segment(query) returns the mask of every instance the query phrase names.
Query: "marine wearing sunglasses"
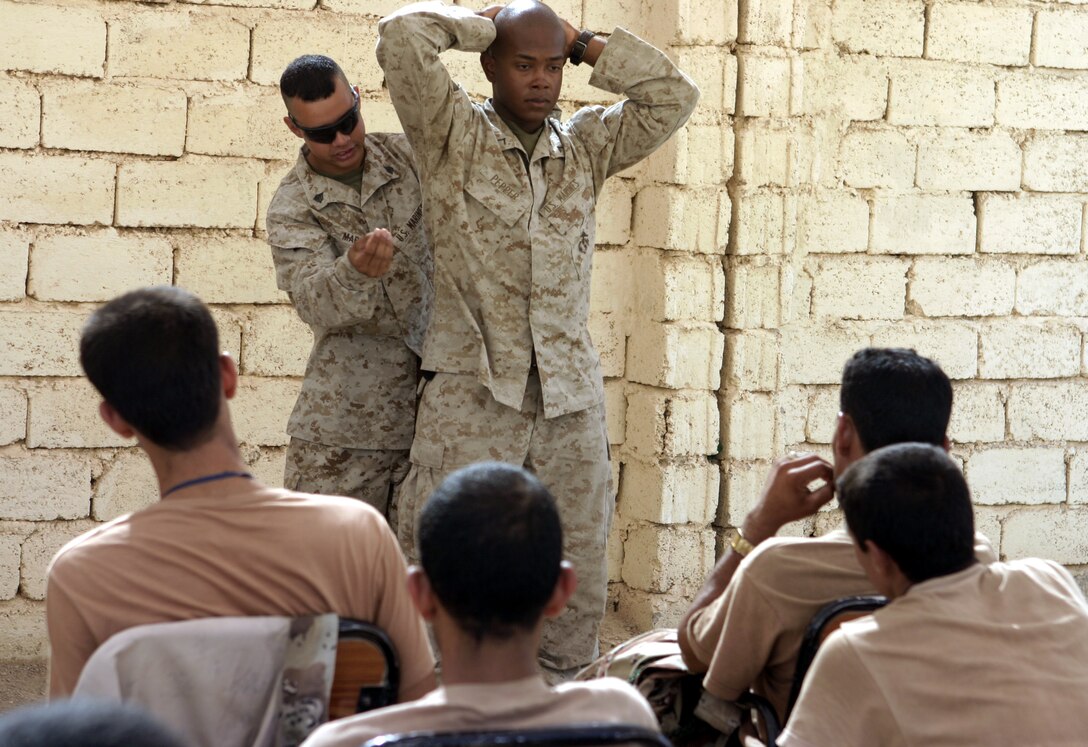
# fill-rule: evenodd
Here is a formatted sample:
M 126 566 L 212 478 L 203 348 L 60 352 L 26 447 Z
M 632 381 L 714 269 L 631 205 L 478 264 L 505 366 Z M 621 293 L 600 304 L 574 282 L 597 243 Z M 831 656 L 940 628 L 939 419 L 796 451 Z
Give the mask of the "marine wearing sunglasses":
M 308 102 L 298 98 L 285 98 L 288 114 L 284 121 L 294 134 L 305 141 L 307 162 L 317 173 L 332 177 L 341 177 L 361 171 L 365 153 L 364 143 L 365 126 L 360 115 L 360 102 L 358 90 L 337 77 L 332 94 L 326 98 Z

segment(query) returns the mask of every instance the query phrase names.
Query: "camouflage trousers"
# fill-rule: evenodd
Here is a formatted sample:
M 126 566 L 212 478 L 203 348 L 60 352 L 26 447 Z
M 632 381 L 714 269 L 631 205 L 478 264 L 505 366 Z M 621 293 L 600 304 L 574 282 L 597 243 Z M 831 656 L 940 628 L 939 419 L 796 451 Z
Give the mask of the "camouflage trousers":
M 325 445 L 292 437 L 287 450 L 284 485 L 288 489 L 302 492 L 355 497 L 373 506 L 388 518 L 395 532 L 396 507 L 395 496 L 409 469 L 408 450 L 371 450 L 351 449 Z
M 564 614 L 545 623 L 540 662 L 554 669 L 568 669 L 589 663 L 598 655 L 598 632 L 607 596 L 606 544 L 614 506 L 604 405 L 546 420 L 539 381 L 534 368 L 531 374 L 520 411 L 498 404 L 473 375 L 437 373 L 423 388 L 418 412 L 409 473 L 401 487 L 398 537 L 411 562 L 419 562 L 415 546 L 415 521 L 429 495 L 449 472 L 479 461 L 502 461 L 522 466 L 534 473 L 556 498 L 562 519 L 565 558 L 573 563 L 579 582 Z

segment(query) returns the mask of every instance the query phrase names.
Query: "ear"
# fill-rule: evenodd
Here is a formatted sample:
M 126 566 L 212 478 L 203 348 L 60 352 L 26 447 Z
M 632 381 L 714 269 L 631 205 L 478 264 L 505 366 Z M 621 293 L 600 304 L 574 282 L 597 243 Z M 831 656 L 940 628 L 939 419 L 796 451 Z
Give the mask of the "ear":
M 941 446 L 947 452 L 951 452 L 951 443 L 949 438 L 946 434 L 943 438 Z
M 136 432 L 109 403 L 103 400 L 99 406 L 99 414 L 108 427 L 123 438 L 132 438 L 136 436 Z
M 544 617 L 556 617 L 564 611 L 568 601 L 573 594 L 577 587 L 577 578 L 573 567 L 569 561 L 562 561 L 560 567 L 560 573 L 551 597 L 543 610 Z
M 421 567 L 413 565 L 409 567 L 407 581 L 408 591 L 414 605 L 422 618 L 429 622 L 435 618 L 438 609 L 437 600 L 426 576 Z
M 300 138 L 304 138 L 304 134 L 294 123 L 289 116 L 284 116 L 283 120 L 286 125 L 291 132 Z
M 223 351 L 219 357 L 219 361 L 223 391 L 227 400 L 231 399 L 235 396 L 237 389 L 239 374 L 235 363 L 230 353 Z
M 489 49 L 480 54 L 480 62 L 483 70 L 488 81 L 493 83 L 495 79 L 496 60 Z
M 849 457 L 853 450 L 854 444 L 857 438 L 856 429 L 850 416 L 840 411 L 837 418 L 835 431 L 832 440 L 832 449 L 835 456 L 841 459 Z

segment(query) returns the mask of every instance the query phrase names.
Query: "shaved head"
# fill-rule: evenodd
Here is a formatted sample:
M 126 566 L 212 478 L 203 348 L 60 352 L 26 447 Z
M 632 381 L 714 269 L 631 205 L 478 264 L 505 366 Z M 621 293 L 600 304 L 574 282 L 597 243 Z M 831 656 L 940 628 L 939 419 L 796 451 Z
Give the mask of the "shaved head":
M 496 37 L 491 49 L 493 53 L 497 53 L 502 49 L 511 48 L 516 49 L 521 46 L 520 42 L 526 33 L 540 34 L 553 33 L 561 50 L 565 40 L 563 25 L 559 17 L 550 7 L 536 0 L 515 0 L 503 8 L 494 18 Z

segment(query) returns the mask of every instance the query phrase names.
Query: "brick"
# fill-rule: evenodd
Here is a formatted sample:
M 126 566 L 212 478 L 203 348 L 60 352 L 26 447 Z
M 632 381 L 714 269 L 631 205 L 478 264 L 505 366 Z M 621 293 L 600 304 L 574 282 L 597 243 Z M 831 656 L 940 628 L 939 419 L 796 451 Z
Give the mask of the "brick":
M 845 0 L 834 4 L 832 31 L 834 41 L 843 51 L 894 57 L 920 57 L 922 53 L 925 23 L 923 2 L 899 0 Z
M 870 345 L 870 338 L 867 331 L 852 325 L 821 325 L 793 324 L 784 328 L 782 338 L 783 383 L 792 384 L 840 384 L 843 364 L 858 350 Z
M 283 487 L 284 474 L 286 463 L 286 449 L 265 447 L 258 450 L 255 456 L 249 457 L 246 460 L 251 472 L 259 482 L 267 486 L 279 488 Z
M 876 347 L 904 347 L 916 350 L 920 354 L 933 359 L 951 379 L 971 379 L 977 377 L 978 365 L 978 335 L 973 326 L 952 321 L 905 320 L 873 331 L 872 345 Z
M 118 436 L 101 420 L 98 410 L 101 397 L 85 378 L 69 378 L 37 383 L 31 386 L 28 392 L 29 400 L 29 417 L 27 427 L 27 446 L 33 448 L 102 448 L 134 445 L 133 441 Z
M 987 379 L 1058 378 L 1077 375 L 1080 371 L 1081 345 L 1081 333 L 1076 327 L 1050 322 L 1003 320 L 988 328 L 983 328 L 980 335 L 980 376 Z
M 990 127 L 994 121 L 995 95 L 993 74 L 987 69 L 963 66 L 952 66 L 946 63 L 919 61 L 908 64 L 902 63 L 891 68 L 891 86 L 887 121 L 894 125 L 948 126 L 960 127 Z
M 623 377 L 625 370 L 626 346 L 626 336 L 620 322 L 615 316 L 607 314 L 591 314 L 588 320 L 588 327 L 594 346 L 598 352 L 603 376 L 610 377 Z
M 1088 421 L 1082 414 L 1088 411 L 1088 392 L 1080 382 L 1063 382 L 1052 384 L 1019 384 L 1010 390 L 1007 407 L 1010 436 L 1016 441 L 1088 441 Z
M 628 243 L 631 233 L 634 192 L 633 184 L 629 180 L 613 178 L 606 181 L 595 210 L 596 222 L 596 230 L 595 237 L 597 246 L 606 245 L 622 246 Z
M 1035 49 L 1033 63 L 1035 66 L 1077 69 L 1088 69 L 1088 44 L 1084 44 L 1088 36 L 1088 11 L 1074 8 L 1046 9 L 1037 14 Z
M 790 94 L 790 58 L 783 56 L 767 56 L 752 54 L 744 54 L 738 58 L 739 96 L 737 102 L 737 114 L 746 117 L 783 117 L 789 115 Z
M 279 78 L 287 64 L 300 55 L 314 52 L 314 39 L 321 39 L 321 52 L 335 59 L 345 71 L 353 85 L 358 85 L 360 90 L 375 91 L 380 90 L 384 77 L 373 53 L 377 42 L 377 24 L 344 23 L 343 18 L 331 15 L 325 20 L 317 14 L 309 14 L 303 24 L 287 14 L 258 21 L 253 30 L 252 41 L 252 62 L 250 78 L 253 82 L 264 85 L 278 85 Z M 472 54 L 472 62 L 479 68 L 478 58 Z
M 220 350 L 225 351 L 233 355 L 236 361 L 240 358 L 242 347 L 241 341 L 242 335 L 241 330 L 242 318 L 228 309 L 220 307 L 212 307 L 211 312 L 218 329 Z
M 767 255 L 782 254 L 784 249 L 785 219 L 785 208 L 782 195 L 766 192 L 754 191 L 741 193 L 736 209 L 734 220 L 736 227 L 735 245 L 730 246 L 731 253 L 743 255 Z
M 968 458 L 965 473 L 975 503 L 986 505 L 1063 503 L 1066 497 L 1064 450 L 1060 448 L 995 448 L 975 453 Z
M 1027 266 L 1020 270 L 1017 285 L 1016 309 L 1019 313 L 1062 316 L 1088 316 L 1088 265 L 1083 261 L 1046 261 Z
M 16 535 L 0 534 L 0 600 L 9 600 L 14 598 L 18 592 L 20 580 L 21 537 Z
M 1022 154 L 1018 143 L 1005 133 L 995 132 L 984 134 L 959 131 L 944 131 L 925 140 L 919 146 L 917 185 L 927 191 L 945 190 L 954 191 L 1014 191 L 1019 189 Z
M 13 386 L 0 386 L 0 445 L 8 445 L 24 439 L 26 435 L 28 409 L 26 392 Z
M 918 195 L 903 195 L 891 197 L 877 197 L 873 204 L 873 232 L 872 247 L 874 252 L 902 254 L 969 254 L 974 252 L 976 240 L 976 220 L 973 200 L 969 197 Z
M 720 321 L 724 314 L 725 278 L 721 263 L 710 258 L 653 252 L 640 255 L 629 267 L 635 280 L 632 284 L 637 288 L 636 305 L 639 317 L 659 321 L 687 320 L 706 321 Z
M 719 471 L 716 465 L 707 461 L 679 464 L 646 464 L 636 459 L 626 461 L 620 500 L 620 510 L 625 518 L 668 525 L 707 524 L 712 520 L 716 509 L 719 489 Z
M 1002 546 L 1002 555 L 1010 559 L 1029 557 L 1042 557 L 1064 564 L 1083 564 L 1088 562 L 1088 512 L 1081 507 L 1047 507 L 1015 511 L 1008 515 L 1003 523 Z
M 106 56 L 107 29 L 103 17 L 93 10 L 57 5 L 34 5 L 18 2 L 2 2 L 0 6 L 0 15 L 5 21 L 0 27 L 0 68 L 7 70 L 24 70 L 39 73 L 54 73 L 63 75 L 101 77 Z
M 806 414 L 805 437 L 808 442 L 814 444 L 831 444 L 836 427 L 840 408 L 840 394 L 839 387 L 820 387 L 812 397 Z
M 256 218 L 257 188 L 258 177 L 252 165 L 241 162 L 193 158 L 180 161 L 134 161 L 122 163 L 118 171 L 117 224 L 124 226 L 148 226 L 252 228 Z
M 188 237 L 179 243 L 176 261 L 176 284 L 185 287 L 198 295 L 207 303 L 288 303 L 287 295 L 277 288 L 271 255 L 266 244 L 256 239 L 236 237 L 219 239 L 200 237 Z
M 606 556 L 607 574 L 610 585 L 614 582 L 621 582 L 622 578 L 623 549 L 622 544 L 626 537 L 625 526 L 618 516 L 612 523 L 607 541 Z
M 802 113 L 818 115 L 835 115 L 840 118 L 853 121 L 882 120 L 888 104 L 888 71 L 886 63 L 882 60 L 865 55 L 827 56 L 823 51 L 803 56 L 804 80 L 802 98 Z
M 807 254 L 865 251 L 869 241 L 869 204 L 864 198 L 842 192 L 830 192 L 817 197 L 801 198 L 799 213 L 798 248 Z
M 1070 504 L 1082 505 L 1088 503 L 1088 452 L 1078 448 L 1073 450 L 1069 462 L 1069 491 L 1068 500 Z
M 996 118 L 998 123 L 1012 127 L 1031 129 L 1083 130 L 1088 128 L 1088 78 L 1047 75 L 1036 72 L 1012 73 L 998 81 Z
M 630 531 L 624 546 L 623 581 L 632 588 L 658 593 L 665 592 L 676 586 L 698 585 L 713 566 L 714 536 L 713 531 L 702 529 L 674 528 L 658 525 L 635 525 Z
M 716 524 L 725 527 L 740 527 L 748 513 L 758 500 L 767 475 L 770 469 L 770 463 L 765 461 L 748 461 L 730 460 L 727 464 L 723 462 L 722 469 L 722 494 L 718 509 Z
M 81 518 L 88 515 L 91 489 L 91 466 L 85 457 L 66 454 L 45 454 L 33 452 L 22 452 L 15 456 L 0 457 L 0 514 L 7 519 L 34 521 Z
M 232 418 L 239 441 L 247 445 L 264 446 L 286 446 L 289 440 L 286 434 L 287 420 L 298 396 L 299 382 L 292 380 L 249 377 L 241 377 L 236 398 L 231 408 Z
M 980 227 L 979 251 L 989 253 L 1077 254 L 1080 246 L 1083 203 L 1079 198 L 1052 197 L 1020 193 L 1016 195 L 980 195 L 978 202 L 978 215 Z
M 95 520 L 108 521 L 122 515 L 146 508 L 159 500 L 160 492 L 158 481 L 147 457 L 140 450 L 130 449 L 119 452 L 108 465 L 102 477 L 96 481 L 92 505 L 92 515 Z
M 624 444 L 626 437 L 626 416 L 627 404 L 625 388 L 626 384 L 621 380 L 611 380 L 604 383 L 605 397 L 606 425 L 608 433 L 609 444 L 614 446 Z
M 43 97 L 42 145 L 50 148 L 128 153 L 162 156 L 179 156 L 184 152 L 187 104 L 185 92 L 180 89 L 128 84 L 111 84 L 72 81 L 62 87 L 46 88 Z
M 88 313 L 71 311 L 0 311 L 0 371 L 0 375 L 15 376 L 82 376 L 78 360 L 78 344 L 80 331 Z
M 649 594 L 639 590 L 632 590 L 618 583 L 615 590 L 615 618 L 635 633 L 660 628 L 677 627 L 682 616 L 690 604 L 690 597 L 696 592 L 690 591 L 687 595 L 675 594 L 669 595 Z M 617 640 L 625 640 L 628 636 L 625 632 L 617 632 Z M 606 623 L 612 619 L 606 615 Z
M 735 113 L 739 63 L 735 53 L 729 53 L 725 58 L 723 68 L 723 112 L 727 114 L 731 114 Z
M 727 180 L 733 169 L 734 142 L 732 129 L 723 128 L 720 124 L 698 125 L 689 123 L 646 159 L 643 169 L 647 179 L 657 182 L 692 186 L 722 184 Z M 602 212 L 598 206 L 598 216 Z
M 0 153 L 0 172 L 6 175 L 0 182 L 0 220 L 28 223 L 63 224 L 109 224 L 113 218 L 115 166 L 108 161 L 72 156 L 28 155 L 20 153 Z
M 661 0 L 641 5 L 630 0 L 604 4 L 598 9 L 586 8 L 587 27 L 604 32 L 611 32 L 615 26 L 630 26 L 632 18 L 640 17 L 639 28 L 647 30 L 652 41 L 660 45 L 724 45 L 737 38 L 738 1 L 732 0 L 710 5 L 693 0 Z M 591 25 L 590 19 L 597 19 L 602 25 Z
M 950 259 L 924 258 L 915 261 L 908 293 L 908 311 L 915 309 L 922 315 L 933 317 L 948 316 L 1002 316 L 1011 313 L 1015 297 L 1016 276 L 1013 267 L 1007 263 L 969 259 Z
M 909 262 L 905 260 L 880 258 L 876 259 L 847 257 L 821 260 L 813 285 L 812 311 L 815 316 L 839 319 L 902 319 L 905 306 L 907 274 Z
M 954 393 L 952 415 L 948 431 L 949 438 L 955 443 L 990 442 L 999 442 L 1005 439 L 1005 409 L 1004 398 L 1001 388 L 997 385 L 957 382 L 953 389 Z
M 256 310 L 251 314 L 245 329 L 241 354 L 241 370 L 244 374 L 260 376 L 303 376 L 313 342 L 313 336 L 309 326 L 303 323 L 291 306 L 268 306 Z
M 734 177 L 748 188 L 771 186 L 797 186 L 811 183 L 813 176 L 813 162 L 814 139 L 811 129 L 803 127 L 791 127 L 756 120 L 738 133 Z
M 652 186 L 642 189 L 635 198 L 634 215 L 635 240 L 641 245 L 671 250 L 706 253 L 719 253 L 718 220 L 721 209 L 720 199 L 725 188 L 704 188 L 682 189 L 675 187 Z
M 733 113 L 736 79 L 735 68 L 736 58 L 731 56 L 729 50 L 714 46 L 696 46 L 694 47 L 679 47 L 668 51 L 671 58 L 675 60 L 678 67 L 694 80 L 701 92 L 700 101 L 687 126 L 678 132 L 682 132 L 693 125 L 705 125 L 720 124 L 722 113 Z M 727 60 L 732 60 L 732 91 L 727 91 Z M 730 97 L 727 108 L 726 96 Z M 618 25 L 622 25 L 628 21 L 624 21 Z
M 770 394 L 745 393 L 738 396 L 726 399 L 723 404 L 722 440 L 724 453 L 728 454 L 731 459 L 764 459 L 772 456 L 774 450 L 775 416 L 774 400 Z
M 852 130 L 842 139 L 840 147 L 840 162 L 843 179 L 847 186 L 858 188 L 886 187 L 897 189 L 909 188 L 914 185 L 917 157 L 916 147 L 901 133 L 895 130 Z
M 739 6 L 738 41 L 745 44 L 758 45 L 787 46 L 792 30 L 792 5 L 774 0 L 747 0 Z
M 287 112 L 276 88 L 246 88 L 238 91 L 222 95 L 195 96 L 192 100 L 186 145 L 187 152 L 211 155 L 248 157 L 275 160 L 289 160 L 295 155 L 301 142 L 281 121 Z
M 30 238 L 26 232 L 18 229 L 0 229 L 0 301 L 17 301 L 25 299 L 29 261 Z
M 62 234 L 40 237 L 35 243 L 31 256 L 29 279 L 29 293 L 40 300 L 75 301 L 107 301 L 126 291 L 149 285 L 170 284 L 172 278 L 173 248 L 165 236 L 154 234 L 148 235 L 120 234 L 112 228 L 87 234 Z
M 49 647 L 45 619 L 45 604 L 18 597 L 7 602 L 0 603 L 0 649 L 8 660 L 43 660 L 49 656 Z M 44 697 L 44 686 L 40 693 Z
M 400 0 L 324 0 L 322 7 L 335 13 L 339 13 L 370 16 L 374 18 L 382 18 L 403 6 Z M 312 0 L 300 0 L 303 2 L 302 9 L 309 9 L 313 7 Z
M 96 526 L 92 521 L 75 521 L 47 525 L 36 531 L 23 542 L 21 562 L 21 591 L 28 599 L 45 600 L 47 580 L 47 569 L 52 559 L 61 548 L 73 539 Z
M 267 239 L 267 209 L 270 202 L 289 167 L 288 163 L 267 164 L 265 174 L 258 176 L 258 191 L 256 229 L 256 235 L 263 239 Z
M 1033 9 L 1026 7 L 994 7 L 963 3 L 937 2 L 931 7 L 928 31 L 927 58 L 934 59 L 1011 66 L 1023 66 L 1027 64 L 1031 45 Z
M 777 384 L 779 341 L 776 333 L 760 330 L 747 330 L 742 332 L 730 332 L 726 333 L 724 376 L 725 387 L 730 390 L 774 392 Z
M 974 506 L 974 520 L 976 533 L 981 534 L 989 540 L 994 551 L 1000 556 L 1000 543 L 1002 532 L 1001 523 L 1009 509 L 1002 507 Z
M 33 148 L 38 144 L 41 114 L 40 97 L 37 89 L 21 81 L 12 79 L 0 79 L 0 98 L 6 102 L 6 115 L 0 123 L 0 147 L 11 148 Z
M 1088 160 L 1082 156 L 1088 149 L 1088 135 L 1037 135 L 1025 145 L 1024 170 L 1024 187 L 1031 190 L 1045 192 L 1088 192 Z
M 619 250 L 603 250 L 597 249 L 593 253 L 592 288 L 590 303 L 590 315 L 601 313 L 623 315 L 630 315 L 634 309 L 636 284 L 633 268 L 645 261 L 633 251 Z
M 131 11 L 120 16 L 110 27 L 110 73 L 118 77 L 144 77 L 171 79 L 224 81 L 245 79 L 249 63 L 250 30 L 246 25 L 225 15 L 183 11 L 173 12 L 163 9 Z
M 631 452 L 646 458 L 713 455 L 718 452 L 719 418 L 716 396 L 709 392 L 677 392 L 646 387 L 631 387 L 627 393 L 627 406 L 628 426 L 625 443 Z
M 780 275 L 778 266 L 770 264 L 746 264 L 731 266 L 726 274 L 726 305 L 725 322 L 727 327 L 734 329 L 775 328 L 779 327 L 780 311 Z
M 664 324 L 641 330 L 628 339 L 626 374 L 629 381 L 674 389 L 688 388 L 718 390 L 724 343 L 723 336 L 715 326 Z

